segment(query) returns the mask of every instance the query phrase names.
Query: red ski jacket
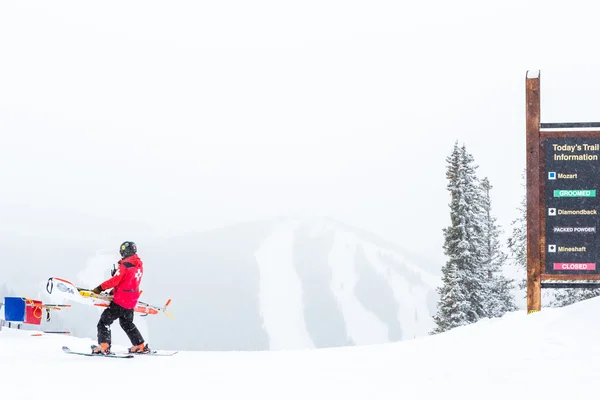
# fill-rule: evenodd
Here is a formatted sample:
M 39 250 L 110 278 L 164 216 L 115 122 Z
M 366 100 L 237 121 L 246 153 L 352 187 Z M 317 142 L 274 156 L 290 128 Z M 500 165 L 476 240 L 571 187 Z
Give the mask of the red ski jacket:
M 113 296 L 113 302 L 126 309 L 134 309 L 140 296 L 139 289 L 143 273 L 143 263 L 136 253 L 118 262 L 119 266 L 113 277 L 104 282 L 100 285 L 103 291 L 114 288 Z

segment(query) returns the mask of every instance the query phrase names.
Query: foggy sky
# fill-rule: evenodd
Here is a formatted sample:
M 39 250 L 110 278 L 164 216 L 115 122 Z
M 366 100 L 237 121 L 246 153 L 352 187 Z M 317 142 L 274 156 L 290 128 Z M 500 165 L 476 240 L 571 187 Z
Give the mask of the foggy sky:
M 525 165 L 525 74 L 528 69 L 541 69 L 542 122 L 599 121 L 597 94 L 600 88 L 596 42 L 596 11 L 577 2 L 524 1 L 480 2 L 314 1 L 292 2 L 263 1 L 175 2 L 139 1 L 116 2 L 37 1 L 1 3 L 0 11 L 0 235 L 92 239 L 107 243 L 217 228 L 234 223 L 286 215 L 329 216 L 381 235 L 389 240 L 443 262 L 442 229 L 449 223 L 444 161 L 456 139 L 466 144 L 480 166 L 479 173 L 492 181 L 492 208 L 507 232 L 523 193 L 520 178 Z

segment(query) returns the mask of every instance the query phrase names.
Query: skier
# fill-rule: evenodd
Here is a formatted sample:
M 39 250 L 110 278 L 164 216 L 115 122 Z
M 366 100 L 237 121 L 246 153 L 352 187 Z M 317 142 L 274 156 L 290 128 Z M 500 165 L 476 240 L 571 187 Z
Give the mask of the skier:
M 92 290 L 96 295 L 112 288 L 113 299 L 109 306 L 104 310 L 97 325 L 98 339 L 99 346 L 93 346 L 92 353 L 99 353 L 110 354 L 111 342 L 111 334 L 110 327 L 113 322 L 118 319 L 121 327 L 125 332 L 134 347 L 129 348 L 129 353 L 150 353 L 149 348 L 133 321 L 134 317 L 134 309 L 137 304 L 140 295 L 139 288 L 143 273 L 143 264 L 137 253 L 137 247 L 134 242 L 126 241 L 120 247 L 121 260 L 117 263 L 120 265 L 111 272 L 112 277 Z

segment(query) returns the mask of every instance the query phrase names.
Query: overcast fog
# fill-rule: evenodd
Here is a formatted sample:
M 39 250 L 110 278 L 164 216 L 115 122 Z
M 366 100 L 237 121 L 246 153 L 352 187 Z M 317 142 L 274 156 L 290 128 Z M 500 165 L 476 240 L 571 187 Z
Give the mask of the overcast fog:
M 281 216 L 327 216 L 369 231 L 443 264 L 442 229 L 449 223 L 444 162 L 455 140 L 465 143 L 492 184 L 493 209 L 505 231 L 517 215 L 515 209 L 523 194 L 520 177 L 525 165 L 525 76 L 527 69 L 541 69 L 543 122 L 599 121 L 597 94 L 600 88 L 595 38 L 597 13 L 571 2 L 525 1 L 479 2 L 318 1 L 294 2 L 263 1 L 175 2 L 137 1 L 115 2 L 46 1 L 2 2 L 0 10 L 0 235 L 25 245 L 30 237 L 51 239 L 55 251 L 69 253 L 69 240 L 89 240 L 96 248 L 114 250 L 124 240 L 143 240 Z

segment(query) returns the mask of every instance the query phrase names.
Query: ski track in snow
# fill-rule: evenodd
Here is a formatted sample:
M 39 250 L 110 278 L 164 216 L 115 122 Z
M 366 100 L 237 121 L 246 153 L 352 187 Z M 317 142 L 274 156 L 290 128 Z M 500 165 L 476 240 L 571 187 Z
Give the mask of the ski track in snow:
M 367 259 L 378 274 L 385 278 L 392 291 L 397 304 L 399 308 L 397 316 L 402 332 L 402 340 L 411 339 L 415 337 L 426 335 L 433 327 L 433 321 L 427 308 L 427 288 L 421 285 L 410 284 L 404 277 L 381 261 L 377 254 L 381 251 L 377 246 L 370 244 L 363 244 L 363 248 Z
M 433 319 L 427 306 L 427 297 L 429 292 L 434 292 L 436 287 L 441 283 L 439 278 L 425 271 L 409 262 L 402 256 L 392 251 L 383 249 L 369 242 L 359 240 L 354 234 L 343 230 L 339 230 L 334 226 L 319 220 L 310 226 L 309 234 L 317 236 L 327 230 L 343 232 L 354 247 L 360 244 L 363 248 L 368 261 L 379 275 L 385 279 L 392 290 L 399 309 L 397 317 L 402 330 L 402 340 L 410 339 L 427 335 L 434 327 Z M 395 261 L 403 264 L 406 268 L 419 276 L 422 281 L 422 286 L 411 283 L 403 276 L 385 263 L 378 257 L 379 253 L 391 258 Z M 365 342 L 376 342 L 375 338 Z
M 332 273 L 331 289 L 339 305 L 346 324 L 348 336 L 357 345 L 362 345 L 387 342 L 389 339 L 387 326 L 370 311 L 366 309 L 354 294 L 354 289 L 358 279 L 355 266 L 356 238 L 351 234 L 340 231 L 336 231 L 333 245 L 329 257 L 329 263 Z
M 435 275 L 428 272 L 419 267 L 408 260 L 403 256 L 395 252 L 388 250 L 381 249 L 381 254 L 391 258 L 398 263 L 402 264 L 408 269 L 419 275 L 424 282 L 432 288 L 436 288 L 442 284 L 441 275 Z
M 304 310 L 302 285 L 293 263 L 293 248 L 294 230 L 297 225 L 294 221 L 279 226 L 261 245 L 255 254 L 260 273 L 260 310 L 269 339 L 271 350 L 282 349 L 303 349 L 315 347 L 306 328 Z

